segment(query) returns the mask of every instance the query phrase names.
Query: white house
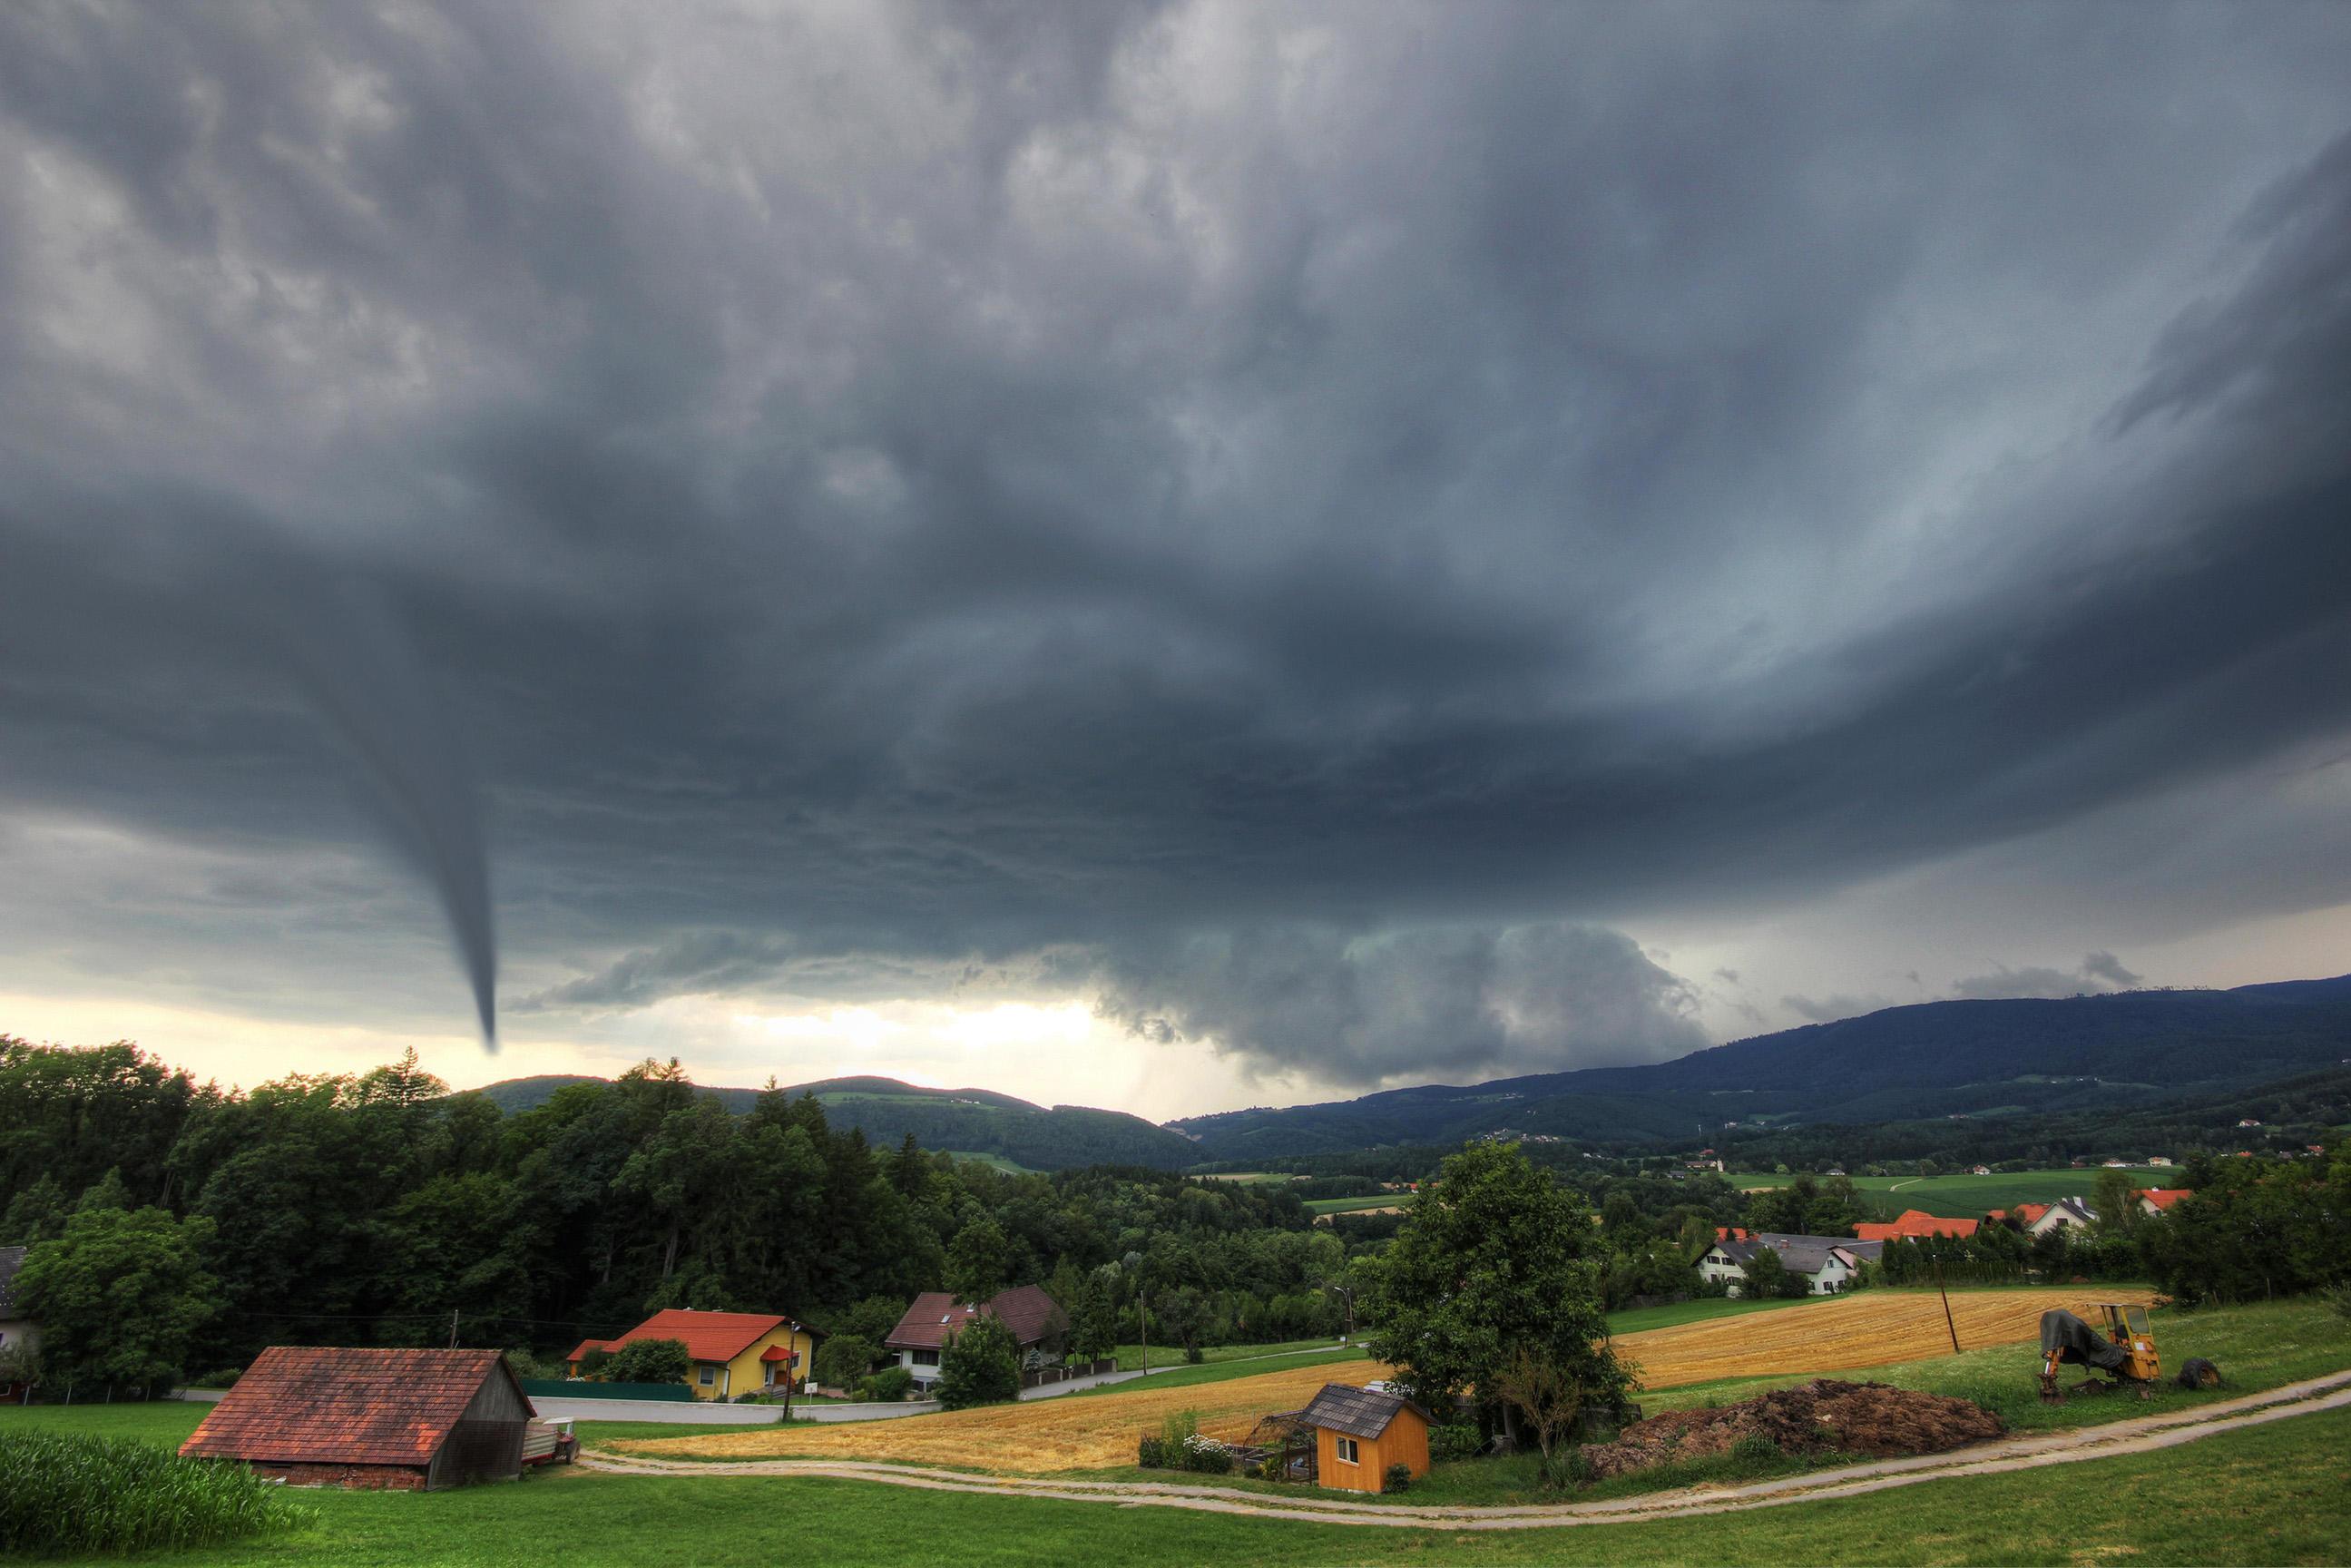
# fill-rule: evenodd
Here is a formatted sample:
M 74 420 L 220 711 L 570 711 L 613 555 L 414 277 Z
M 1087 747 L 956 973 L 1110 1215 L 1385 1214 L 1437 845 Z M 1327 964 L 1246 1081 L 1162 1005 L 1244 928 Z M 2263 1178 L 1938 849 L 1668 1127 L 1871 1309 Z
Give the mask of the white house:
M 2029 1220 L 2025 1228 L 2028 1235 L 2037 1237 L 2068 1227 L 2088 1227 L 2095 1222 L 2096 1216 L 2079 1197 L 2059 1198 Z
M 1785 1267 L 1806 1279 L 1810 1294 L 1832 1294 L 1847 1288 L 1863 1263 L 1881 1257 L 1884 1244 L 1841 1239 L 1768 1233 L 1747 1235 L 1719 1231 L 1719 1239 L 1697 1263 L 1701 1277 L 1709 1281 L 1724 1281 L 1733 1296 L 1743 1293 L 1746 1264 L 1760 1249 L 1775 1251 Z

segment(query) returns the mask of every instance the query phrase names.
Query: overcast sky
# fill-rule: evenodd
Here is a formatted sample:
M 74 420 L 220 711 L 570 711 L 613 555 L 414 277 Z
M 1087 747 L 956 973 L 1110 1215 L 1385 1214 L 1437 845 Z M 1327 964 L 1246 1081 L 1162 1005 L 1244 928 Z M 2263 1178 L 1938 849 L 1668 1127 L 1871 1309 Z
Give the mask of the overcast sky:
M 1222 5 L 65 5 L 0 9 L 0 1030 L 79 1043 L 125 1036 L 225 1082 L 366 1065 L 410 1043 L 457 1083 L 679 1054 L 705 1082 L 874 1071 L 1166 1114 L 1625 1061 L 1900 1001 L 2267 980 L 2351 967 L 2351 6 Z

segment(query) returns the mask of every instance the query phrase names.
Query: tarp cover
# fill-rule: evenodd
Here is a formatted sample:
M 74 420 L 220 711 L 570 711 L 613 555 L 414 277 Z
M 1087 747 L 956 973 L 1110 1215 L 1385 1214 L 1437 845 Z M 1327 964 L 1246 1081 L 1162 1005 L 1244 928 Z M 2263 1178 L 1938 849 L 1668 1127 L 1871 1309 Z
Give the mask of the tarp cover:
M 2090 1324 L 2068 1311 L 2053 1310 L 2043 1312 L 2040 1321 L 2041 1345 L 2044 1354 L 2052 1350 L 2060 1351 L 2060 1363 L 2083 1364 L 2102 1370 L 2114 1370 L 2124 1364 L 2127 1355 L 2122 1347 L 2108 1341 Z

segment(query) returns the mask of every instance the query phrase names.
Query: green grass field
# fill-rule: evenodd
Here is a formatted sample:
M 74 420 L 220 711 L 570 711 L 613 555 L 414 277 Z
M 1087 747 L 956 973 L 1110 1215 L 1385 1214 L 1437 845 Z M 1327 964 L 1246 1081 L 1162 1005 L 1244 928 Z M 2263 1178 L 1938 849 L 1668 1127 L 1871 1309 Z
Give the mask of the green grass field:
M 1299 1353 L 1329 1352 L 1339 1349 L 1334 1337 L 1300 1341 L 1202 1347 L 1203 1364 L 1213 1364 Z M 1155 1368 L 1181 1362 L 1184 1356 L 1180 1347 L 1156 1343 L 1150 1345 L 1150 1364 Z M 1136 1370 L 1142 1365 L 1142 1345 L 1132 1343 L 1117 1346 L 1114 1354 L 1120 1370 Z M 1250 1369 L 1260 1371 L 1274 1369 L 1270 1364 Z
M 1219 1382 L 1293 1368 L 1363 1359 L 1366 1352 L 1355 1345 L 1338 1346 L 1330 1341 L 1312 1341 L 1291 1346 L 1238 1346 L 1206 1348 L 1202 1364 L 1183 1364 L 1181 1352 L 1152 1347 L 1153 1367 L 1174 1366 L 1167 1372 L 1154 1371 L 1147 1379 L 1100 1386 L 1064 1397 L 1110 1396 L 1124 1389 L 1146 1386 L 1157 1389 Z M 1287 1348 L 1301 1352 L 1274 1360 L 1255 1359 Z M 1137 1347 L 1121 1347 L 1122 1367 L 1126 1367 L 1125 1352 Z
M 1353 1197 L 1308 1200 L 1304 1206 L 1315 1214 L 1338 1214 L 1381 1208 L 1408 1207 L 1416 1195 L 1409 1193 L 1392 1193 Z
M 249 1564 L 345 1568 L 610 1568 L 647 1564 L 754 1568 L 808 1557 L 840 1565 L 1144 1563 L 1196 1568 L 1406 1563 L 1566 1564 L 2009 1563 L 2339 1563 L 2351 1531 L 2351 1412 L 2279 1422 L 2175 1450 L 1748 1512 L 1735 1516 L 1488 1533 L 1337 1527 L 1137 1508 L 910 1491 L 854 1482 L 773 1479 L 624 1477 L 559 1469 L 513 1484 L 426 1495 L 304 1491 L 317 1523 L 264 1542 L 134 1561 L 205 1568 Z M 176 1441 L 202 1412 L 194 1406 L 0 1410 L 0 1431 L 22 1421 Z
M 977 1152 L 946 1150 L 955 1160 L 984 1165 L 1008 1175 L 1024 1175 L 1041 1174 L 1031 1167 L 1026 1166 L 999 1155 Z
M 2068 1168 L 1978 1176 L 1966 1174 L 1931 1177 L 1858 1176 L 1851 1178 L 1868 1205 L 1888 1219 L 1907 1207 L 1946 1218 L 1977 1218 L 1993 1208 L 2004 1208 L 2022 1203 L 2046 1203 L 2065 1196 L 2091 1197 L 2101 1171 Z M 1724 1178 L 1747 1192 L 1789 1186 L 1798 1178 L 1795 1174 L 1733 1172 Z M 2124 1171 L 2135 1186 L 2175 1186 L 2181 1174 L 2177 1168 L 2135 1167 Z

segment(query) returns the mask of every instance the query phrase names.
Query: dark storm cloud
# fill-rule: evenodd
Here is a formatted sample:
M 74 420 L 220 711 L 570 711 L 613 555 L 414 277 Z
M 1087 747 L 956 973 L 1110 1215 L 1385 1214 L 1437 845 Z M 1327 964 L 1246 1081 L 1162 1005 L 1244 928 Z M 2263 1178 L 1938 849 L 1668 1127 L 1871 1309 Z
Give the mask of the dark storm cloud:
M 487 941 L 486 904 L 444 870 L 494 841 L 507 958 L 538 1010 L 622 1007 L 789 975 L 845 988 L 1053 960 L 1140 1029 L 1205 1034 L 1276 1071 L 1328 1040 L 1346 1077 L 1663 1054 L 1692 1039 L 1686 989 L 1609 925 L 1745 912 L 2230 773 L 2344 731 L 2351 705 L 2351 496 L 2347 16 L 2333 8 L 1919 10 L 1874 30 L 1816 9 L 856 7 L 844 14 L 25 5 L 0 15 L 0 524 L 13 626 L 0 628 L 0 810 L 102 818 L 174 842 L 310 846 L 347 837 L 334 761 L 281 702 L 288 675 L 137 611 L 160 582 L 235 622 L 285 597 L 250 538 L 367 594 L 431 666 L 384 705 L 330 704 L 401 809 L 470 953 Z M 469 774 L 435 772 L 435 726 L 477 764 L 489 820 L 448 825 Z
M 2013 968 L 1998 965 L 1992 973 L 1958 978 L 1952 988 L 1954 996 L 1977 998 L 2058 998 L 2127 988 L 2138 984 L 2143 977 L 2126 968 L 2112 954 L 2100 952 L 2087 955 L 2077 970 L 2064 971 L 2042 965 Z

